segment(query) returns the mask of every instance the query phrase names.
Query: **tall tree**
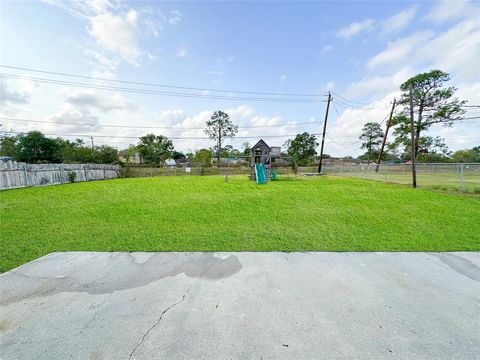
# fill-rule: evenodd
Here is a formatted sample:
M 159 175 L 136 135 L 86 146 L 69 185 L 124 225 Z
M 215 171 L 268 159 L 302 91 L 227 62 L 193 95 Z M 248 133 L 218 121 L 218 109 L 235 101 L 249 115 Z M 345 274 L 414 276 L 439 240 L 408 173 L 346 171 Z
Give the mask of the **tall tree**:
M 471 149 L 461 150 L 455 151 L 452 155 L 451 157 L 454 162 L 467 162 L 465 163 L 471 162 L 480 163 L 480 146 L 476 146 Z
M 197 151 L 196 152 L 194 156 L 194 161 L 200 163 L 202 167 L 211 165 L 212 155 L 212 151 L 208 149 L 201 149 Z
M 243 153 L 242 155 L 247 157 L 250 156 L 250 151 L 251 147 L 249 143 L 250 142 L 245 142 L 242 144 L 243 148 Z
M 415 157 L 422 152 L 429 151 L 425 148 L 421 148 L 422 143 L 425 144 L 431 143 L 434 139 L 423 135 L 433 124 L 442 124 L 450 128 L 456 122 L 462 120 L 462 116 L 465 112 L 461 107 L 467 102 L 460 100 L 454 96 L 456 88 L 451 86 L 445 86 L 450 79 L 449 74 L 439 70 L 432 70 L 428 72 L 419 74 L 409 79 L 399 87 L 403 91 L 399 103 L 399 107 L 400 111 L 394 119 L 396 143 L 405 145 L 411 143 L 410 136 L 411 131 L 409 114 L 410 108 L 410 93 L 412 97 L 414 116 L 414 132 L 415 138 L 414 151 Z
M 307 131 L 301 134 L 297 134 L 293 140 L 289 140 L 284 144 L 287 148 L 287 152 L 288 156 L 292 157 L 298 165 L 306 165 L 312 162 L 317 153 L 316 150 L 319 144 L 315 135 L 310 135 Z
M 141 137 L 138 143 L 137 148 L 139 152 L 142 156 L 146 164 L 160 164 L 168 158 L 169 158 L 174 150 L 173 142 L 163 135 L 148 134 L 142 137 Z
M 362 142 L 361 144 L 361 148 L 366 150 L 366 153 L 361 157 L 367 160 L 368 164 L 374 159 L 378 156 L 380 150 L 379 147 L 381 145 L 384 134 L 379 123 L 375 122 L 368 122 L 363 126 L 361 134 L 359 138 Z
M 216 142 L 215 150 L 217 159 L 217 166 L 220 166 L 220 160 L 222 148 L 222 143 L 224 139 L 229 138 L 233 138 L 238 131 L 238 127 L 231 121 L 230 117 L 227 113 L 220 111 L 215 111 L 212 115 L 210 119 L 206 123 L 207 127 L 204 131 L 209 137 L 211 139 L 215 140 Z
M 63 159 L 61 153 L 59 144 L 55 139 L 47 138 L 39 131 L 33 131 L 26 134 L 22 134 L 18 136 L 18 140 L 15 147 L 14 160 L 30 163 L 61 163 Z
M 0 137 L 0 155 L 3 156 L 8 156 L 13 157 L 15 153 L 16 145 L 18 138 L 17 136 L 9 136 L 5 135 Z

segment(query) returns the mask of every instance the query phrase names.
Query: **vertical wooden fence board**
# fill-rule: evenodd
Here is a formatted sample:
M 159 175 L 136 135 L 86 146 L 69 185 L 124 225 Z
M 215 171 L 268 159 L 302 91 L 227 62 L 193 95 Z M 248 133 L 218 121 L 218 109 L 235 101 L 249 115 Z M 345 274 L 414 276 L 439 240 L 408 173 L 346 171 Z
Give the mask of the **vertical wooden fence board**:
M 44 186 L 69 183 L 69 173 L 74 172 L 76 175 L 75 182 L 91 181 L 95 180 L 114 179 L 119 177 L 120 169 L 119 165 L 89 164 L 26 164 L 13 161 L 7 162 L 0 162 L 0 190 L 18 188 L 32 186 Z

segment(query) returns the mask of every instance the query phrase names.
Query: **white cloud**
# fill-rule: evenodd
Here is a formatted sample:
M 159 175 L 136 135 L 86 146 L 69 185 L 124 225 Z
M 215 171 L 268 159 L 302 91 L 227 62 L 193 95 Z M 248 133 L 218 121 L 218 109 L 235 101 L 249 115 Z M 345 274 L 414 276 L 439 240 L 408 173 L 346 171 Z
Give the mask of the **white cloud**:
M 454 25 L 445 31 L 437 34 L 430 31 L 421 31 L 388 43 L 387 47 L 367 62 L 367 68 L 372 70 L 380 67 L 384 69 L 397 70 L 399 65 L 417 68 L 420 72 L 433 68 L 439 68 L 450 73 L 460 80 L 478 80 L 480 76 L 480 68 L 478 64 L 478 55 L 480 51 L 480 22 L 476 19 L 466 19 Z
M 59 125 L 49 124 L 45 124 L 44 129 L 45 132 L 54 131 L 54 132 L 77 133 L 84 134 L 85 132 L 89 132 L 101 129 L 98 127 L 99 123 L 99 119 L 96 115 L 91 114 L 89 110 L 76 108 L 69 105 L 65 105 L 62 109 L 55 114 L 47 118 L 46 120 L 61 123 L 84 124 L 93 124 L 89 126 L 73 125 L 60 125 L 62 130 L 58 130 Z
M 470 1 L 457 0 L 455 1 L 443 0 L 445 1 L 437 1 L 428 14 L 423 19 L 436 23 L 440 23 L 457 19 L 464 17 L 472 17 L 478 19 L 480 15 L 480 12 L 477 1 L 477 6 Z
M 418 7 L 417 5 L 413 5 L 407 9 L 402 11 L 399 13 L 388 18 L 382 22 L 382 31 L 385 33 L 389 33 L 399 31 L 407 27 L 415 17 Z
M 186 49 L 182 48 L 177 51 L 176 56 L 180 58 L 186 58 L 188 54 L 188 51 Z
M 329 45 L 327 45 L 323 47 L 321 51 L 322 54 L 326 54 L 331 52 L 333 50 L 333 46 Z
M 163 26 L 157 22 L 152 20 L 153 19 L 145 19 L 144 23 L 146 28 L 146 34 L 150 36 L 152 36 L 156 38 L 160 37 L 160 34 L 163 29 Z
M 434 35 L 431 31 L 424 31 L 413 34 L 407 37 L 401 38 L 392 42 L 388 42 L 387 47 L 368 61 L 367 66 L 370 69 L 384 65 L 395 66 L 398 64 L 404 64 L 409 62 L 417 46 L 426 44 Z
M 107 98 L 99 95 L 92 92 L 86 91 L 76 91 L 67 97 L 66 101 L 71 104 L 76 106 L 78 108 L 91 108 L 98 109 L 104 112 L 115 110 L 119 110 L 128 108 L 133 109 L 134 105 L 126 101 L 118 94 L 114 94 Z
M 11 90 L 5 78 L 0 78 L 0 104 L 13 103 L 18 104 L 22 104 L 27 103 L 29 98 L 29 94 L 26 92 L 17 92 L 13 90 Z
M 170 16 L 168 20 L 168 21 L 170 24 L 171 25 L 176 25 L 181 22 L 183 16 L 181 12 L 177 10 L 174 10 L 170 12 Z
M 101 65 L 101 66 L 110 70 L 115 70 L 119 63 L 119 61 L 112 59 L 109 58 L 100 52 L 94 49 L 91 49 L 85 48 L 83 53 L 95 61 L 95 63 Z
M 280 77 L 280 81 L 281 83 L 285 82 L 286 78 L 287 80 L 287 76 L 286 74 L 282 74 Z
M 390 75 L 380 76 L 366 77 L 359 81 L 352 83 L 346 87 L 346 89 L 344 93 L 346 98 L 358 98 L 375 99 L 384 94 L 398 90 L 401 84 L 414 74 L 414 71 L 408 67 L 404 67 Z
M 102 13 L 90 18 L 90 27 L 88 31 L 90 35 L 94 38 L 99 45 L 112 52 L 120 55 L 126 61 L 132 64 L 138 65 L 138 59 L 141 54 L 141 52 L 137 45 L 135 31 L 137 24 L 138 15 L 135 10 L 131 9 L 123 16 L 110 13 Z
M 335 82 L 333 81 L 328 81 L 325 86 L 325 89 L 328 90 L 333 90 L 335 86 Z
M 223 72 L 216 70 L 211 70 L 208 72 L 210 75 L 219 76 L 223 75 Z
M 420 64 L 431 64 L 435 67 L 453 74 L 459 80 L 480 81 L 480 67 L 478 64 L 478 54 L 480 54 L 480 21 L 477 19 L 466 19 L 453 26 L 445 32 L 439 34 L 428 42 L 424 44 L 420 44 L 416 50 L 412 62 Z
M 351 155 L 356 156 L 362 153 L 358 138 L 365 123 L 370 122 L 381 122 L 390 111 L 391 102 L 395 94 L 391 92 L 381 99 L 374 101 L 367 105 L 357 108 L 349 108 L 344 110 L 335 120 L 330 122 L 327 131 L 327 136 L 325 148 L 325 152 L 331 155 L 338 155 L 342 156 Z
M 373 19 L 365 19 L 364 21 L 351 23 L 350 25 L 346 27 L 341 29 L 336 33 L 337 37 L 339 37 L 345 40 L 348 40 L 353 37 L 361 33 L 362 32 L 367 31 L 372 29 L 375 22 Z
M 44 0 L 47 4 L 56 5 L 86 23 L 87 34 L 95 41 L 94 45 L 90 41 L 83 45 L 85 54 L 101 66 L 112 69 L 122 60 L 139 67 L 142 56 L 151 60 L 157 57 L 151 54 L 140 46 L 141 35 L 159 38 L 164 24 L 174 26 L 182 20 L 182 14 L 176 10 L 171 11 L 167 16 L 155 8 L 143 5 L 138 7 L 138 11 L 131 7 L 125 2 L 118 0 L 81 0 L 77 1 L 61 0 Z

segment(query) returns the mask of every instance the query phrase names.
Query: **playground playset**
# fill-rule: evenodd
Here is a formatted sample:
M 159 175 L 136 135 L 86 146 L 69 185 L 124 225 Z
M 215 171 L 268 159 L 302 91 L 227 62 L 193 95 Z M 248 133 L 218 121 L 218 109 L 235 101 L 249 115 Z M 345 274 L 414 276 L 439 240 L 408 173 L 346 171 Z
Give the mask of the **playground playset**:
M 277 173 L 272 170 L 272 164 L 275 160 L 275 158 L 280 156 L 280 147 L 271 147 L 261 138 L 250 150 L 250 167 L 252 168 L 252 172 L 250 176 L 251 179 L 256 181 L 257 184 L 266 184 L 270 180 L 277 180 Z

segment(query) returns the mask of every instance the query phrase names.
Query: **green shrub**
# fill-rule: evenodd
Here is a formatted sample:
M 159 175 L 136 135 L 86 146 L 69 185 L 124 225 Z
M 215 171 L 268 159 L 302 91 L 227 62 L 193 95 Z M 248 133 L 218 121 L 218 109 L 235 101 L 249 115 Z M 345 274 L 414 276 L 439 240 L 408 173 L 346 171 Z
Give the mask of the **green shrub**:
M 67 173 L 67 176 L 70 183 L 74 183 L 76 179 L 76 177 L 77 175 L 75 171 L 71 171 Z

